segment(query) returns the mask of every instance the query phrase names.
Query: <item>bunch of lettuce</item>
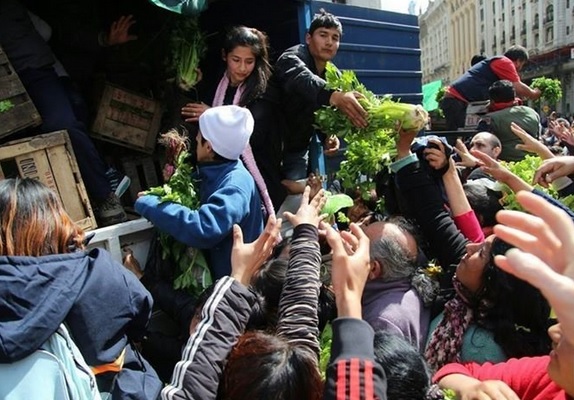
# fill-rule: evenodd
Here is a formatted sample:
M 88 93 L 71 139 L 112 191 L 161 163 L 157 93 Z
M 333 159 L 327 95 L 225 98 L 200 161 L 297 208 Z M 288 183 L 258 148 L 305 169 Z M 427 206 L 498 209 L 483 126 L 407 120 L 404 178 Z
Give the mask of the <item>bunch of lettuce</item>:
M 323 107 L 315 112 L 315 127 L 329 135 L 335 135 L 345 140 L 347 144 L 345 159 L 341 164 L 337 177 L 345 189 L 352 190 L 358 189 L 364 199 L 369 199 L 375 187 L 374 179 L 377 172 L 389 165 L 396 153 L 397 127 L 407 130 L 421 130 L 428 121 L 428 113 L 419 105 L 415 105 L 393 101 L 390 95 L 380 97 L 368 90 L 357 78 L 354 72 L 349 70 L 340 71 L 331 63 L 327 63 L 326 70 L 326 76 L 327 88 L 347 92 L 354 91 L 363 95 L 357 100 L 367 112 L 368 127 L 364 128 L 356 128 L 342 112 L 334 107 Z
M 541 93 L 542 92 L 540 100 L 544 100 L 550 105 L 556 105 L 559 100 L 561 99 L 563 94 L 560 80 L 556 79 L 549 78 L 543 77 L 535 78 L 532 82 L 531 87 L 540 89 Z
M 511 162 L 501 162 L 502 165 L 526 182 L 529 183 L 533 182 L 534 175 L 536 171 L 542 163 L 542 159 L 540 157 L 533 155 L 526 155 L 525 158 L 519 161 Z M 501 198 L 501 202 L 505 209 L 524 211 L 516 199 L 516 194 L 507 186 L 503 184 L 503 197 Z M 537 186 L 536 188 L 557 199 L 570 209 L 574 210 L 574 195 L 570 195 L 562 198 L 559 197 L 558 192 L 551 187 L 545 188 L 541 186 Z
M 176 22 L 171 35 L 171 41 L 172 67 L 175 71 L 177 83 L 182 90 L 188 91 L 196 85 L 200 78 L 198 68 L 201 60 L 205 54 L 207 49 L 205 37 L 200 27 L 198 16 L 181 16 Z

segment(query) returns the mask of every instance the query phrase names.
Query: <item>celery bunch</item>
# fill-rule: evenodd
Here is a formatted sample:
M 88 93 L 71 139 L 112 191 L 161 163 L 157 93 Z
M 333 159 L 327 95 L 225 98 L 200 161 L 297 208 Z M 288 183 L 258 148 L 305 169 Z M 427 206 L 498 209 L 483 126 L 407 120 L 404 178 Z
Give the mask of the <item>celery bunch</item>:
M 197 209 L 200 205 L 199 196 L 195 187 L 195 182 L 192 177 L 193 167 L 186 160 L 188 156 L 186 143 L 183 137 L 179 138 L 173 130 L 161 136 L 160 143 L 168 145 L 168 154 L 172 159 L 174 172 L 166 183 L 161 186 L 151 188 L 144 193 L 159 196 L 161 202 L 172 202 L 181 204 L 191 209 Z M 187 290 L 194 295 L 198 295 L 213 282 L 207 262 L 201 250 L 190 248 L 166 233 L 160 232 L 159 238 L 162 249 L 162 259 L 168 259 L 175 264 L 176 270 L 174 282 L 174 288 Z
M 196 85 L 200 78 L 198 74 L 199 63 L 203 57 L 207 49 L 204 35 L 200 28 L 198 16 L 192 17 L 180 17 L 174 27 L 171 37 L 172 66 L 175 70 L 177 82 L 181 89 L 188 91 Z
M 364 198 L 369 200 L 371 191 L 375 188 L 374 176 L 383 168 L 389 165 L 396 152 L 396 130 L 398 125 L 405 130 L 421 130 L 428 121 L 428 113 L 419 105 L 415 105 L 393 101 L 390 95 L 380 97 L 375 95 L 359 82 L 353 70 L 339 71 L 331 62 L 326 65 L 326 76 L 327 88 L 346 92 L 351 91 L 359 92 L 363 97 L 358 100 L 367 112 L 368 127 L 364 128 L 356 128 L 345 115 L 334 107 L 323 107 L 315 112 L 315 127 L 327 134 L 344 138 L 347 143 L 345 158 L 341 165 L 337 175 L 345 189 L 354 190 L 358 188 Z

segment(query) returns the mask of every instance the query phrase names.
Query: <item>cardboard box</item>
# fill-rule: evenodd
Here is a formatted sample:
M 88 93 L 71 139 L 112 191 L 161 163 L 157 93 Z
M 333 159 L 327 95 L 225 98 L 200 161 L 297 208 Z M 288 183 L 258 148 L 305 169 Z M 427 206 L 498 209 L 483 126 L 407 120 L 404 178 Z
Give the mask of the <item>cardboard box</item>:
M 92 136 L 101 140 L 107 141 L 142 152 L 150 154 L 154 152 L 162 114 L 162 108 L 160 102 L 150 98 L 121 88 L 108 83 L 104 87 L 95 119 L 92 128 Z
M 39 180 L 52 189 L 58 194 L 66 211 L 77 224 L 85 230 L 97 228 L 96 222 L 68 135 L 66 131 L 58 131 L 52 133 L 41 135 L 30 138 L 13 141 L 0 146 L 0 179 L 11 177 L 31 178 Z
M 2 48 L 0 48 L 0 111 L 0 129 L 0 138 L 4 137 L 28 127 L 40 125 L 42 121 L 40 115 L 28 95 L 16 72 L 14 70 Z

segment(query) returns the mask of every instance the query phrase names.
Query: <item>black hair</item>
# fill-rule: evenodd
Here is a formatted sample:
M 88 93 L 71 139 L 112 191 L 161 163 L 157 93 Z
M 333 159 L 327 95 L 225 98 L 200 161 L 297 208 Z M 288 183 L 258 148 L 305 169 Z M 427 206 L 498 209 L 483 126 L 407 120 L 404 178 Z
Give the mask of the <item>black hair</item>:
M 547 354 L 550 350 L 551 343 L 546 331 L 551 324 L 550 315 L 551 307 L 540 291 L 528 283 L 494 266 L 493 257 L 498 254 L 504 254 L 512 246 L 495 237 L 491 247 L 491 258 L 483 274 L 484 286 L 482 297 L 480 301 L 481 305 L 474 310 L 474 319 L 477 325 L 493 332 L 493 338 L 501 347 L 507 356 L 516 358 L 528 356 L 538 356 Z
M 473 181 L 469 181 L 463 185 L 464 191 L 471 207 L 475 213 L 480 223 L 481 227 L 491 227 L 496 224 L 496 220 L 495 216 L 497 212 L 503 209 L 503 207 L 500 203 L 500 199 L 502 198 L 502 192 L 491 189 L 485 184 L 476 183 Z
M 243 26 L 234 26 L 228 30 L 223 43 L 223 51 L 225 56 L 239 46 L 249 47 L 255 56 L 255 66 L 253 71 L 244 82 L 245 88 L 238 105 L 245 106 L 255 99 L 262 95 L 266 89 L 269 78 L 271 74 L 271 67 L 269 61 L 268 39 L 266 34 L 256 29 Z
M 472 66 L 484 60 L 486 60 L 487 57 L 481 54 L 477 55 L 474 55 L 471 59 L 471 66 Z
M 255 292 L 259 294 L 264 299 L 265 305 L 265 314 L 267 322 L 267 330 L 272 329 L 277 323 L 277 314 L 281 295 L 288 267 L 288 259 L 284 258 L 269 259 L 254 275 L 251 282 L 251 286 Z M 326 324 L 336 317 L 336 311 L 334 293 L 325 285 L 321 285 L 319 295 L 317 309 L 319 321 L 319 330 L 322 331 Z
M 343 32 L 342 25 L 338 18 L 332 14 L 321 8 L 318 14 L 315 15 L 310 25 L 308 32 L 311 36 L 318 28 L 326 28 L 330 29 L 333 28 L 337 29 L 341 36 Z
M 498 80 L 492 84 L 489 88 L 489 97 L 491 101 L 496 102 L 509 102 L 515 99 L 516 95 L 513 83 L 507 80 Z
M 413 400 L 424 400 L 428 398 L 428 393 L 431 387 L 431 371 L 422 354 L 402 337 L 385 331 L 377 330 L 374 336 L 374 350 L 375 360 L 384 370 L 387 380 L 387 397 L 390 399 Z
M 503 55 L 513 61 L 525 61 L 525 62 L 529 60 L 529 55 L 527 50 L 522 46 L 518 45 L 511 46 Z

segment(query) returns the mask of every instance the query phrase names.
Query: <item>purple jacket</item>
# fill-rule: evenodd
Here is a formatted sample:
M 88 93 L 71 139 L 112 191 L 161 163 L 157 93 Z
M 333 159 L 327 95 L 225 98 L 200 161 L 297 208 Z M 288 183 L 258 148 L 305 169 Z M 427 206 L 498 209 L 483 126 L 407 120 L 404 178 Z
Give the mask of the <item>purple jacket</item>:
M 417 292 L 411 286 L 410 278 L 384 282 L 381 278 L 367 281 L 364 291 L 362 300 L 363 314 L 363 319 L 369 323 L 376 330 L 382 330 L 400 335 L 421 351 L 424 349 L 430 318 L 430 310 L 424 307 L 423 303 Z

